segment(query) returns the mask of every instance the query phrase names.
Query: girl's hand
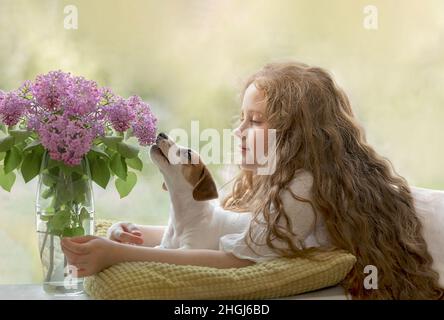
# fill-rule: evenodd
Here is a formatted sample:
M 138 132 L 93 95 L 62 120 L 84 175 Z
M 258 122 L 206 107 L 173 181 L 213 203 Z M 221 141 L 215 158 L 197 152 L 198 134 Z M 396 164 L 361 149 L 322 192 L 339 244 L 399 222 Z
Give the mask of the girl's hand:
M 109 239 L 117 242 L 134 244 L 138 245 L 142 245 L 144 242 L 141 231 L 135 224 L 127 222 L 117 222 L 110 227 L 107 232 L 107 236 Z
M 68 264 L 74 267 L 74 277 L 82 277 L 91 275 L 101 271 L 106 268 L 118 262 L 118 257 L 117 248 L 122 245 L 108 239 L 100 237 L 88 235 L 89 236 L 70 237 L 72 238 L 66 237 L 61 240 L 61 246 L 63 251 L 67 258 Z

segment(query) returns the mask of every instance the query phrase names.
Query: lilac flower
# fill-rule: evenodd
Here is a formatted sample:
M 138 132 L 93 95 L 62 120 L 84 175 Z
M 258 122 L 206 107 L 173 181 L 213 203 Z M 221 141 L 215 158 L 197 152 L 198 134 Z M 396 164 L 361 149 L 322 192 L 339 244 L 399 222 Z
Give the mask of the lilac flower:
M 127 101 L 122 98 L 118 98 L 117 100 L 106 108 L 108 119 L 111 123 L 114 129 L 119 132 L 123 132 L 130 128 L 131 125 L 135 118 L 135 110 L 130 105 Z
M 74 85 L 74 81 L 70 74 L 59 71 L 52 71 L 47 74 L 38 76 L 32 85 L 31 90 L 32 94 L 35 99 L 37 104 L 46 110 L 55 111 L 61 110 Z
M 101 95 L 101 99 L 100 103 L 102 106 L 106 106 L 111 104 L 115 102 L 116 101 L 118 97 L 114 94 L 110 88 L 104 87 L 100 89 Z
M 81 160 L 90 149 L 95 138 L 105 135 L 105 128 L 113 127 L 115 131 L 123 132 L 131 128 L 141 145 L 149 145 L 155 143 L 155 137 L 157 120 L 152 113 L 148 104 L 142 101 L 140 97 L 132 96 L 126 100 L 115 94 L 108 88 L 99 88 L 96 82 L 87 80 L 82 77 L 75 77 L 70 74 L 59 71 L 52 71 L 47 74 L 38 76 L 34 82 L 26 81 L 18 90 L 7 93 L 0 91 L 0 120 L 8 125 L 16 125 L 21 118 L 25 117 L 27 129 L 37 133 L 42 144 L 48 151 L 51 158 L 71 166 L 78 165 Z
M 156 129 L 157 119 L 152 113 L 149 105 L 141 100 L 140 97 L 133 96 L 128 99 L 128 103 L 135 112 L 136 114 L 132 127 L 134 134 L 138 139 L 139 143 L 142 145 L 150 145 L 154 143 L 156 139 Z
M 16 125 L 19 121 L 22 116 L 26 113 L 27 108 L 29 105 L 29 101 L 20 97 L 16 91 L 12 91 L 1 95 L 0 104 L 0 118 L 5 125 L 11 126 Z
M 68 165 L 73 166 L 80 164 L 83 157 L 91 148 L 93 140 L 95 137 L 93 130 L 91 128 L 87 128 L 80 122 L 76 120 L 68 120 L 65 116 L 55 115 L 49 119 L 47 123 L 43 124 L 39 127 L 38 132 L 42 144 L 49 152 L 50 157 L 54 160 L 61 161 Z
M 82 77 L 76 77 L 72 79 L 72 86 L 65 99 L 64 113 L 70 116 L 79 116 L 88 114 L 94 112 L 101 97 L 101 92 L 98 87 L 96 82 L 87 80 Z

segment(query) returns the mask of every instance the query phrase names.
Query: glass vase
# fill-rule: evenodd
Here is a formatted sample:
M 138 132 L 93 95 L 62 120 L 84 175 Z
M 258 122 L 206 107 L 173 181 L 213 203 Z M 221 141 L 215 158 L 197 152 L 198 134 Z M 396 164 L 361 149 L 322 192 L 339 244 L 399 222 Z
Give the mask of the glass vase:
M 83 293 L 83 278 L 78 278 L 75 271 L 68 267 L 66 258 L 61 248 L 60 242 L 62 237 L 70 237 L 94 234 L 94 204 L 90 170 L 87 158 L 83 158 L 80 165 L 71 168 L 60 162 L 52 160 L 46 152 L 43 157 L 39 177 L 36 204 L 36 226 L 38 237 L 39 252 L 43 271 L 43 288 L 48 293 L 56 295 L 77 295 Z

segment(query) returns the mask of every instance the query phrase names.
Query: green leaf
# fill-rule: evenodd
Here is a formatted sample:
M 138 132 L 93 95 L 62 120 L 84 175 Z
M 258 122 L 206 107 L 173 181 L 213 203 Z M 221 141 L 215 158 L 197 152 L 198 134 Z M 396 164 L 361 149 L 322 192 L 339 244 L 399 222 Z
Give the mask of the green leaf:
M 81 210 L 79 217 L 80 223 L 82 224 L 84 220 L 89 220 L 90 218 L 90 214 L 87 209 L 83 207 Z
M 119 136 L 104 136 L 106 137 L 101 137 L 102 142 L 108 147 L 113 149 L 117 149 L 117 143 L 123 141 L 123 137 Z
M 59 168 L 60 165 L 62 163 L 56 160 L 51 159 L 53 158 L 48 157 L 48 160 L 46 166 L 47 169 Z
M 117 152 L 112 149 L 111 149 L 107 147 L 106 146 L 105 151 L 108 155 L 110 159 L 114 156 Z
M 91 172 L 92 180 L 98 184 L 98 185 L 104 189 L 105 189 L 109 182 L 110 178 L 110 173 L 107 161 L 104 160 L 99 158 L 97 158 L 93 161 L 89 163 L 91 163 Z
M 72 235 L 75 236 L 81 236 L 85 235 L 85 231 L 83 227 L 79 226 L 80 227 L 77 227 L 73 229 L 72 230 Z
M 143 163 L 141 159 L 138 157 L 134 157 L 136 158 L 128 159 L 127 157 L 126 162 L 129 167 L 130 167 L 139 171 L 142 171 L 143 167 Z
M 52 207 L 47 207 L 45 210 L 45 215 L 54 215 L 55 213 L 55 209 Z
M 120 198 L 123 198 L 127 196 L 132 190 L 136 184 L 137 182 L 137 175 L 133 172 L 128 172 L 126 181 L 119 178 L 117 178 L 115 182 L 116 188 L 120 195 Z
M 132 137 L 134 137 L 134 133 L 132 128 L 129 128 L 126 133 L 125 136 L 125 141 L 129 140 Z
M 55 214 L 51 220 L 52 220 L 52 227 L 57 230 L 62 230 L 67 226 L 70 224 L 70 220 L 71 216 L 70 212 L 68 210 L 64 210 Z
M 40 219 L 43 221 L 49 221 L 50 219 L 51 217 L 52 219 L 52 215 L 40 215 Z
M 73 166 L 69 166 L 62 162 L 61 163 L 60 161 L 58 166 L 63 173 L 68 177 L 74 173 L 74 172 L 80 175 L 83 175 L 84 173 L 83 168 L 81 164 L 79 165 Z
M 86 185 L 84 184 L 82 184 L 76 188 L 75 189 L 74 194 L 75 192 L 74 199 L 75 197 L 74 201 L 78 203 L 84 203 L 85 201 L 85 197 L 87 190 Z
M 138 156 L 139 150 L 137 147 L 121 142 L 117 143 L 117 150 L 123 157 L 128 158 L 134 158 Z
M 22 143 L 15 144 L 15 146 L 22 154 L 23 152 L 23 150 L 26 146 L 26 142 L 20 142 Z
M 63 183 L 59 181 L 55 186 L 55 199 L 56 201 L 54 206 L 57 208 L 62 205 L 74 200 L 75 195 L 73 189 L 69 188 L 67 188 L 66 183 Z
M 43 199 L 47 199 L 53 195 L 54 193 L 54 188 L 50 187 L 51 188 L 48 188 L 44 191 L 43 192 L 41 195 L 41 196 Z
M 6 156 L 4 162 L 4 171 L 6 174 L 11 172 L 18 167 L 19 167 L 22 160 L 22 155 L 20 151 L 14 145 L 8 152 L 7 150 Z
M 5 152 L 11 149 L 11 148 L 14 144 L 14 137 L 10 136 L 3 137 L 5 138 L 0 139 L 0 152 Z
M 72 186 L 73 186 L 72 190 L 74 198 L 74 200 L 78 203 L 82 203 L 85 201 L 85 197 L 89 191 L 89 187 L 90 187 L 89 181 L 87 175 L 80 175 L 76 173 L 72 173 L 71 180 Z
M 3 167 L 0 167 L 0 186 L 6 191 L 10 192 L 13 185 L 14 185 L 16 178 L 16 176 L 14 172 L 11 172 L 7 174 L 4 173 Z
M 39 140 L 35 140 L 33 141 L 26 146 L 23 150 L 23 151 L 27 151 L 32 150 L 37 147 L 42 146 L 40 141 Z M 42 149 L 43 151 L 43 146 Z
M 42 157 L 42 153 L 35 151 L 37 152 L 32 152 L 26 155 L 23 161 L 21 168 L 21 172 L 25 182 L 26 183 L 30 181 L 39 174 L 41 165 Z
M 83 227 L 78 227 L 74 228 L 64 228 L 62 234 L 62 236 L 67 237 L 81 236 L 85 234 L 85 229 L 84 231 Z
M 100 147 L 92 145 L 90 152 L 96 155 L 97 156 L 104 157 L 102 158 L 108 159 L 110 158 L 108 154 L 103 150 Z
M 82 163 L 80 164 L 72 167 L 70 166 L 66 166 L 71 170 L 69 171 L 73 174 L 75 173 L 81 176 L 83 176 L 85 173 L 84 169 L 82 165 Z
M 113 173 L 118 177 L 123 180 L 127 180 L 127 166 L 125 160 L 120 154 L 116 153 L 112 158 L 110 163 L 110 167 Z
M 9 130 L 9 135 L 15 138 L 15 144 L 17 144 L 26 140 L 31 134 L 31 132 L 26 130 Z
M 4 152 L 0 152 L 0 161 L 4 159 L 5 157 L 5 153 Z
M 49 187 L 52 187 L 56 182 L 56 176 L 53 176 L 49 173 L 43 173 L 42 176 L 42 180 L 43 184 Z
M 7 134 L 7 131 L 5 125 L 0 123 L 0 131 L 1 131 L 6 134 Z

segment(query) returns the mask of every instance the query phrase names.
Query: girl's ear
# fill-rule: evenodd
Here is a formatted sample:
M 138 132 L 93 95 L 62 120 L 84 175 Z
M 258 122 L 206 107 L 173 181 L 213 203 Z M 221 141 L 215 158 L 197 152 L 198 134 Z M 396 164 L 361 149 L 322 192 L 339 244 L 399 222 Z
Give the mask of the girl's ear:
M 167 187 L 164 181 L 162 184 L 162 189 L 166 191 L 168 191 Z
M 209 171 L 205 166 L 199 180 L 195 186 L 193 192 L 193 199 L 197 201 L 205 201 L 218 198 L 218 194 L 216 186 L 214 181 Z

